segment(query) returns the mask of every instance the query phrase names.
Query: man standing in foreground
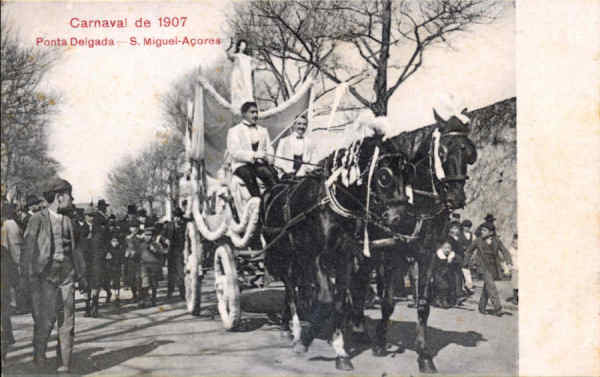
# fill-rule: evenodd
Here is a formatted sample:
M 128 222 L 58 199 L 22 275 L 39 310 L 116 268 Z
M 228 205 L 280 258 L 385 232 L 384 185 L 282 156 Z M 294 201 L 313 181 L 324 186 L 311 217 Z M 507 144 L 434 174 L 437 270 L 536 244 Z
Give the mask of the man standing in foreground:
M 25 234 L 24 261 L 24 271 L 30 284 L 32 295 L 32 311 L 34 323 L 33 345 L 34 351 L 34 364 L 39 368 L 45 367 L 47 345 L 54 323 L 58 321 L 57 371 L 61 373 L 70 373 L 75 328 L 75 311 L 74 302 L 75 282 L 79 281 L 80 289 L 84 289 L 87 284 L 84 277 L 85 265 L 82 253 L 75 243 L 73 228 L 70 218 L 62 214 L 72 206 L 72 185 L 59 177 L 50 180 L 43 196 L 48 203 L 47 208 L 33 215 L 29 221 Z

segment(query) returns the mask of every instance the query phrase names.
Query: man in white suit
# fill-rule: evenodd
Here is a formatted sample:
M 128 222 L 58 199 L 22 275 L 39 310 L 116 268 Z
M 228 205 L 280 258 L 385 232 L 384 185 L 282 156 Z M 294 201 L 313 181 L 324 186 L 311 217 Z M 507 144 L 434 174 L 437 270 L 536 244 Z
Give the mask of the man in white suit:
M 305 137 L 305 133 L 307 128 L 307 120 L 305 116 L 300 116 L 295 120 L 292 134 L 284 138 L 279 142 L 276 155 L 283 158 L 275 160 L 276 166 L 283 170 L 285 174 L 291 175 L 302 176 L 306 173 L 308 166 L 304 162 L 311 163 L 312 149 L 309 142 Z
M 243 118 L 242 122 L 229 129 L 227 137 L 227 149 L 231 157 L 232 168 L 232 172 L 243 180 L 251 196 L 256 197 L 261 196 L 257 182 L 257 177 L 260 178 L 268 189 L 276 183 L 276 172 L 270 164 L 270 159 L 267 155 L 273 155 L 273 149 L 267 129 L 256 124 L 258 117 L 258 108 L 256 102 L 246 102 L 241 106 L 241 111 Z

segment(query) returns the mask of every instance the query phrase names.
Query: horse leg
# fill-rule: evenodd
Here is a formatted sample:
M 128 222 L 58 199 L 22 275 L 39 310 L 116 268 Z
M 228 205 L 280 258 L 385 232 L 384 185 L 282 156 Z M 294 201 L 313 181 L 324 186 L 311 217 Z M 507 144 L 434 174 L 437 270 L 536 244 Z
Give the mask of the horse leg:
M 431 275 L 432 273 L 431 268 L 432 262 L 427 266 L 423 265 L 423 261 L 419 261 L 419 272 L 417 285 L 418 287 L 417 308 L 418 320 L 416 328 L 416 348 L 418 355 L 418 362 L 420 373 L 437 373 L 437 370 L 433 362 L 433 357 L 432 352 L 428 349 L 426 341 L 427 337 L 427 323 L 430 312 L 430 298 L 429 296 Z
M 352 270 L 351 258 L 339 258 L 336 264 L 336 277 L 334 303 L 335 310 L 334 315 L 334 331 L 332 339 L 332 345 L 336 354 L 336 369 L 348 371 L 354 369 L 349 356 L 346 350 L 345 341 L 347 339 L 346 332 L 348 326 L 346 326 L 349 317 L 348 297 L 349 299 L 350 278 Z
M 367 291 L 370 287 L 370 274 L 374 265 L 372 259 L 367 259 L 360 263 L 357 271 L 354 273 L 350 283 L 350 289 L 352 296 L 352 311 L 351 309 L 352 323 L 353 339 L 364 344 L 369 344 L 371 340 L 365 328 L 365 318 L 364 314 Z
M 393 313 L 395 305 L 393 299 L 396 286 L 395 285 L 396 281 L 395 277 L 398 272 L 402 277 L 407 269 L 406 265 L 397 254 L 392 251 L 385 255 L 385 259 L 381 269 L 382 277 L 381 279 L 384 284 L 383 294 L 381 306 L 381 319 L 378 323 L 376 331 L 375 342 L 372 352 L 374 356 L 381 357 L 386 355 L 387 343 L 387 334 L 389 323 L 389 319 Z M 404 345 L 400 344 L 397 352 L 401 353 L 404 352 Z
M 308 317 L 307 326 L 303 327 L 301 333 L 301 344 L 307 349 L 315 338 L 321 331 L 322 327 L 326 324 L 333 310 L 333 295 L 328 278 L 321 265 L 320 256 L 316 257 L 316 276 L 319 287 L 319 292 L 316 302 L 312 305 L 311 312 Z
M 291 339 L 291 333 L 289 325 L 289 322 L 291 318 L 291 308 L 293 297 L 293 288 L 287 277 L 282 279 L 284 284 L 285 292 L 284 305 L 282 309 L 281 318 L 280 335 L 282 339 Z

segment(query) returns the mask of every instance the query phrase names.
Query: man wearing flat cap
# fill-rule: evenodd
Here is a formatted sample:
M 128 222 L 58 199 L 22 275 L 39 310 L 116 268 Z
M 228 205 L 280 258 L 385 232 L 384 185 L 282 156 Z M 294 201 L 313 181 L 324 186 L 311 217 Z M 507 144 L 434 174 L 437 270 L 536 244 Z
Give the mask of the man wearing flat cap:
M 25 229 L 30 218 L 37 212 L 42 209 L 40 208 L 41 200 L 37 196 L 29 194 L 31 195 L 27 195 L 26 202 L 26 210 L 23 214 L 23 216 L 20 221 L 21 229 Z
M 35 365 L 41 368 L 45 367 L 47 343 L 55 323 L 58 321 L 57 371 L 63 373 L 70 371 L 75 329 L 75 307 L 74 302 L 75 282 L 79 282 L 80 288 L 84 289 L 87 284 L 85 277 L 85 263 L 81 251 L 75 243 L 71 219 L 62 213 L 72 206 L 72 185 L 67 181 L 57 177 L 49 181 L 43 195 L 48 204 L 47 208 L 33 215 L 29 221 L 24 238 L 24 264 L 23 269 L 31 288 L 32 296 L 32 311 L 34 323 L 33 344 Z

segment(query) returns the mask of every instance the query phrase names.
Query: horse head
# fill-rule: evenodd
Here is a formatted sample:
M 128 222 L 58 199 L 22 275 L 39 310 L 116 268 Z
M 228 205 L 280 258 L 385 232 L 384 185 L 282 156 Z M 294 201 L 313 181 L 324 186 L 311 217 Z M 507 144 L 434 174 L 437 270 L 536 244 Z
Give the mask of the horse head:
M 378 146 L 379 152 L 376 161 L 373 161 L 374 165 L 370 188 L 372 204 L 370 203 L 371 210 L 377 215 L 381 216 L 384 225 L 397 231 L 402 221 L 411 211 L 411 205 L 406 190 L 407 184 L 413 171 L 412 167 L 408 162 L 407 156 L 397 149 L 392 143 L 380 142 Z
M 437 148 L 437 157 L 441 163 L 443 173 L 438 177 L 438 184 L 440 187 L 440 198 L 450 210 L 465 207 L 466 197 L 464 189 L 467 178 L 468 165 L 473 164 L 477 158 L 477 152 L 473 143 L 468 137 L 470 130 L 468 125 L 455 116 L 445 121 L 435 114 L 439 127 L 438 129 L 440 134 L 439 143 L 439 148 Z

